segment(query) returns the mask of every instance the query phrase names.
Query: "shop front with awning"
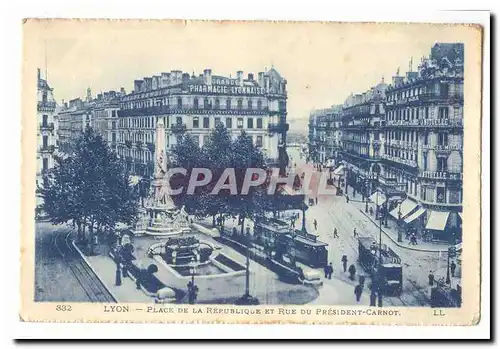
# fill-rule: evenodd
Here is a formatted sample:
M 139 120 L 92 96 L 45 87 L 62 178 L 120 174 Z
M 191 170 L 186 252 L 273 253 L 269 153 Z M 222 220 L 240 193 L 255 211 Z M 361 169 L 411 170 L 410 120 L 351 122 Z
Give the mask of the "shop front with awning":
M 429 210 L 429 214 L 425 228 L 427 230 L 432 234 L 434 239 L 448 241 L 450 238 L 447 233 L 447 229 L 448 219 L 450 215 L 450 211 L 437 211 Z
M 405 217 L 404 221 L 406 224 L 410 224 L 416 221 L 417 219 L 422 218 L 426 211 L 426 209 L 422 208 L 420 208 L 406 218 Z
M 370 196 L 369 200 L 379 206 L 383 205 L 386 201 L 387 200 L 385 195 L 382 193 L 378 191 L 376 191 Z
M 406 199 L 401 203 L 396 206 L 393 210 L 389 212 L 390 215 L 397 220 L 398 218 L 399 220 L 399 214 L 401 214 L 401 218 L 404 218 L 415 211 L 417 209 L 418 205 L 417 203 L 409 199 Z

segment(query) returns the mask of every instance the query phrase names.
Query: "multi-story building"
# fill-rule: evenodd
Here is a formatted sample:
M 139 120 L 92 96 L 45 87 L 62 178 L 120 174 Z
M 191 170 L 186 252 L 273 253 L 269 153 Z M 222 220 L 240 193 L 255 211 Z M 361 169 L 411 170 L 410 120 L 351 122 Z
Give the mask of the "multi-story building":
M 69 104 L 63 102 L 62 108 L 58 111 L 59 126 L 58 130 L 59 140 L 59 149 L 61 153 L 71 153 L 74 142 L 82 133 L 86 127 L 91 126 L 92 114 L 91 108 L 89 102 L 81 100 L 80 98 L 76 98 L 69 101 Z
M 342 159 L 347 165 L 347 182 L 363 195 L 368 195 L 368 191 L 371 191 L 373 176 L 381 172 L 380 163 L 380 156 L 384 149 L 383 135 L 382 131 L 384 124 L 385 106 L 384 108 L 385 92 L 388 85 L 383 81 L 364 93 L 349 96 L 344 103 L 342 113 L 342 141 L 343 147 L 341 151 Z
M 309 136 L 308 147 L 311 160 L 328 166 L 332 165 L 335 158 L 337 158 L 339 149 L 342 142 L 341 136 L 342 132 L 340 128 L 341 120 L 340 115 L 341 109 L 341 105 L 335 105 L 329 108 L 313 110 L 310 114 L 309 119 Z
M 260 147 L 270 162 L 279 165 L 283 170 L 289 161 L 286 152 L 286 133 L 288 129 L 286 105 L 287 99 L 286 80 L 273 68 L 266 72 L 259 72 L 256 80 L 250 72 L 245 80 L 242 71 L 238 71 L 235 78 L 212 75 L 211 69 L 205 69 L 203 73 L 197 76 L 176 70 L 167 73 L 134 81 L 134 92 L 121 97 L 118 126 L 118 154 L 125 159 L 128 167 L 132 172 L 145 176 L 151 175 L 153 170 L 155 127 L 161 117 L 165 125 L 166 139 L 166 151 L 177 143 L 178 135 L 188 131 L 202 146 L 206 142 L 211 131 L 217 123 L 223 123 L 235 139 L 242 130 L 252 137 L 255 145 Z
M 404 77 L 397 74 L 386 91 L 387 101 L 386 125 L 384 132 L 386 146 L 382 154 L 384 166 L 384 176 L 404 185 L 408 199 L 404 215 L 415 213 L 403 218 L 407 224 L 413 224 L 418 227 L 417 231 L 428 230 L 436 238 L 451 241 L 453 233 L 458 234 L 461 220 L 462 200 L 463 146 L 463 44 L 436 44 L 432 49 L 429 58 L 423 59 L 417 72 L 408 72 Z M 393 210 L 393 217 L 398 214 Z
M 37 186 L 42 185 L 41 180 L 43 173 L 54 166 L 54 153 L 57 149 L 58 144 L 57 139 L 58 120 L 56 112 L 56 102 L 53 95 L 53 90 L 48 84 L 47 80 L 41 77 L 40 68 L 37 71 L 37 153 L 37 171 L 36 175 Z
M 111 91 L 98 94 L 94 100 L 89 96 L 86 98 L 90 101 L 91 117 L 91 127 L 95 130 L 107 141 L 109 147 L 116 152 L 118 151 L 118 125 L 119 121 L 118 117 L 118 113 L 120 106 L 120 98 L 126 94 L 123 86 L 120 91 L 121 92 Z

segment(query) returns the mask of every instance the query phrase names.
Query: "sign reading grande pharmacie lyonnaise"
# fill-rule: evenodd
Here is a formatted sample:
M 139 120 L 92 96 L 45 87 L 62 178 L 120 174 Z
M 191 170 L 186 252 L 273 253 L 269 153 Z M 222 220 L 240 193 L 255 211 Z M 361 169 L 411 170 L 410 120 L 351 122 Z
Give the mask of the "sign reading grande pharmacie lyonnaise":
M 220 83 L 225 80 L 217 80 L 217 83 L 210 85 L 198 84 L 189 86 L 187 90 L 191 93 L 207 93 L 224 94 L 228 94 L 255 95 L 263 95 L 266 93 L 266 89 L 264 88 L 252 86 L 234 86 L 233 83 L 229 84 Z M 235 80 L 227 80 L 232 82 Z

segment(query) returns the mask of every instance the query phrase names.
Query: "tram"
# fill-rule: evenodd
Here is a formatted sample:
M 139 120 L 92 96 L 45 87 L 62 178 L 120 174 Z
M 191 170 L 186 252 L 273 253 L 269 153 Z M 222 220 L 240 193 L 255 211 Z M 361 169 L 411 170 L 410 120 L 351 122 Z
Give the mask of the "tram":
M 361 237 L 358 239 L 359 247 L 359 261 L 363 268 L 373 276 L 377 276 L 383 281 L 387 293 L 393 293 L 399 295 L 402 290 L 402 265 L 400 257 L 391 249 L 386 245 L 382 245 L 379 251 L 379 245 L 376 240 L 370 237 Z

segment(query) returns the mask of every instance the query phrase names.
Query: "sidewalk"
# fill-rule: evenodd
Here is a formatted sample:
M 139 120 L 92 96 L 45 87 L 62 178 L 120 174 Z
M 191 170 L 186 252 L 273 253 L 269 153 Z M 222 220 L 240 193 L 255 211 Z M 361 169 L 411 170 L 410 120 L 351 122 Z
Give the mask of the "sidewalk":
M 396 222 L 389 217 L 388 222 L 389 227 L 386 227 L 383 225 L 382 231 L 393 243 L 402 248 L 418 251 L 425 252 L 436 252 L 447 253 L 448 249 L 451 245 L 442 243 L 442 244 L 433 243 L 421 241 L 418 242 L 418 245 L 409 245 L 409 241 L 403 238 L 404 242 L 397 242 L 398 234 L 396 224 Z M 354 206 L 374 224 L 378 226 L 379 222 L 375 220 L 375 217 L 370 215 L 369 213 L 365 212 L 366 203 L 360 200 L 352 200 L 350 195 L 349 198 L 349 202 Z M 353 194 L 352 193 L 352 187 L 349 187 L 349 193 Z M 368 205 L 372 206 L 375 210 L 373 202 Z M 357 193 L 357 197 L 359 196 L 361 199 L 361 194 Z
M 120 286 L 115 286 L 116 268 L 115 262 L 110 257 L 102 255 L 97 255 L 95 256 L 86 256 L 87 259 L 92 267 L 99 276 L 99 277 L 105 285 L 107 289 L 111 292 L 118 302 L 133 302 L 154 303 L 154 299 L 146 295 L 142 290 L 138 290 L 134 281 L 128 277 L 121 277 L 122 285 Z

